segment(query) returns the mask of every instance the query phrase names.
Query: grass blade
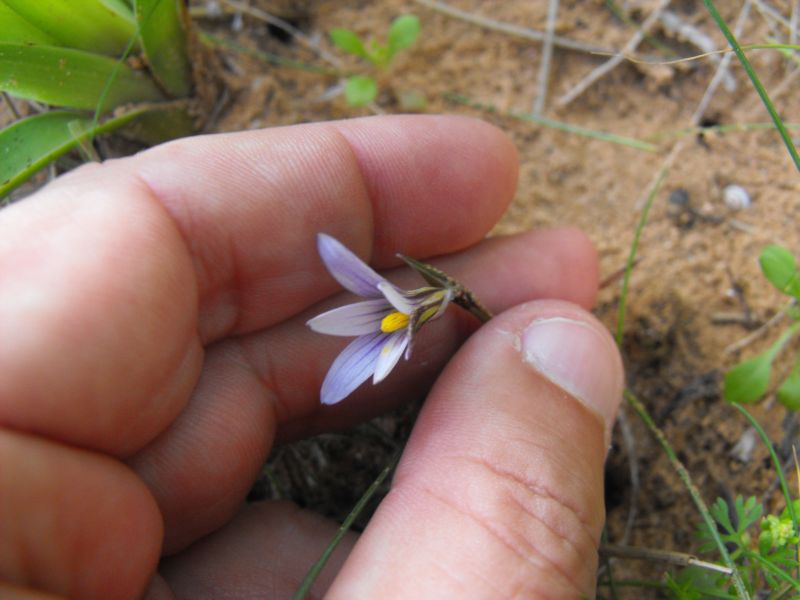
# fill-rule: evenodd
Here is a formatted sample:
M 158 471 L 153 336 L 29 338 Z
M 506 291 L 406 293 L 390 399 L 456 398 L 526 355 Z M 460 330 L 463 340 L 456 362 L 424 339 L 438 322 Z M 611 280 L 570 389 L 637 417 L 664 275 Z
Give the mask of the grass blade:
M 0 0 L 0 42 L 11 42 L 35 44 L 53 45 L 58 43 L 56 39 L 31 24 L 3 2 L 4 1 Z
M 703 0 L 707 9 L 728 41 L 751 80 L 756 90 L 770 115 L 784 142 L 797 170 L 800 171 L 800 157 L 781 118 L 740 45 L 717 10 L 712 0 Z
M 54 38 L 64 46 L 115 56 L 119 56 L 125 49 L 130 39 L 135 33 L 135 24 L 132 13 L 120 0 L 1 0 L 32 25 Z
M 152 73 L 162 88 L 173 97 L 184 97 L 189 95 L 191 88 L 190 66 L 187 50 L 185 22 L 187 18 L 183 4 L 180 0 L 138 0 L 135 4 L 136 18 L 139 26 L 142 46 Z
M 689 493 L 719 551 L 724 563 L 732 572 L 731 578 L 740 600 L 749 600 L 750 596 L 735 563 L 732 559 L 720 535 L 715 522 L 699 490 L 695 485 L 688 471 L 678 457 L 673 448 L 662 431 L 655 423 L 646 408 L 630 390 L 626 389 L 624 393 L 625 398 L 648 428 L 659 444 Z
M 0 198 L 26 180 L 42 167 L 67 152 L 92 134 L 106 133 L 124 126 L 142 114 L 147 108 L 139 108 L 108 120 L 98 127 L 96 131 L 91 131 L 92 117 L 85 114 L 71 111 L 55 111 L 39 114 L 16 122 L 0 131 Z M 73 131 L 83 131 L 77 137 Z
M 656 145 L 637 139 L 602 131 L 591 129 L 568 123 L 526 113 L 513 111 L 506 113 L 499 111 L 492 105 L 479 102 L 459 93 L 444 93 L 445 99 L 460 104 L 481 110 L 537 124 L 567 133 L 626 146 L 650 152 L 657 152 L 658 148 Z
M 304 600 L 310 592 L 311 588 L 335 549 L 355 520 L 378 489 L 394 468 L 399 460 L 399 453 L 389 461 L 389 462 L 359 500 L 343 522 L 320 558 L 311 568 L 298 589 L 292 596 L 293 600 Z
M 163 100 L 162 94 L 151 80 L 142 72 L 136 71 L 114 59 L 77 50 L 46 46 L 31 46 L 23 44 L 0 43 L 0 90 L 22 98 L 34 100 L 57 106 L 90 110 L 100 109 L 104 111 L 122 104 Z M 113 83 L 105 93 L 105 88 L 112 78 Z
M 789 514 L 793 524 L 793 528 L 796 532 L 798 525 L 798 518 L 795 513 L 793 501 L 783 470 L 780 460 L 775 450 L 774 446 L 761 425 L 744 407 L 737 403 L 732 403 L 733 407 L 737 409 L 748 421 L 758 434 L 765 446 L 768 450 L 776 473 L 779 479 L 780 486 L 786 503 Z
M 664 165 L 658 174 L 655 182 L 651 187 L 635 231 L 628 258 L 626 262 L 624 275 L 618 310 L 617 322 L 615 336 L 615 341 L 621 350 L 622 347 L 623 336 L 628 294 L 630 285 L 630 278 L 638 249 L 639 241 L 655 198 L 660 189 L 668 170 L 668 165 Z

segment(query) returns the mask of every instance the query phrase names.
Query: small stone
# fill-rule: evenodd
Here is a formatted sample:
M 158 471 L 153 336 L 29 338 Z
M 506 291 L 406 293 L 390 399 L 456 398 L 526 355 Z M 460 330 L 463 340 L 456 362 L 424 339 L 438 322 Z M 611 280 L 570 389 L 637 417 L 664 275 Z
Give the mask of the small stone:
M 732 184 L 725 187 L 723 191 L 723 200 L 727 207 L 733 210 L 740 210 L 749 208 L 751 205 L 751 199 L 749 193 L 741 186 L 734 184 Z

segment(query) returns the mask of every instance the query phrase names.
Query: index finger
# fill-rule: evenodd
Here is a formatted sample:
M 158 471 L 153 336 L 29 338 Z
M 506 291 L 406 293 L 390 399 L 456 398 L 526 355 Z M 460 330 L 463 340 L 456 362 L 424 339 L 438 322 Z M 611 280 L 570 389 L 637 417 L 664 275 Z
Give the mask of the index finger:
M 513 195 L 517 173 L 517 154 L 510 140 L 494 127 L 473 119 L 439 116 L 393 116 L 350 120 L 209 137 L 203 140 L 179 141 L 142 153 L 129 166 L 148 186 L 174 218 L 192 252 L 200 293 L 200 325 L 204 340 L 257 330 L 285 319 L 338 289 L 316 255 L 314 237 L 320 230 L 334 236 L 378 268 L 396 263 L 395 252 L 424 257 L 462 249 L 479 241 L 503 213 Z

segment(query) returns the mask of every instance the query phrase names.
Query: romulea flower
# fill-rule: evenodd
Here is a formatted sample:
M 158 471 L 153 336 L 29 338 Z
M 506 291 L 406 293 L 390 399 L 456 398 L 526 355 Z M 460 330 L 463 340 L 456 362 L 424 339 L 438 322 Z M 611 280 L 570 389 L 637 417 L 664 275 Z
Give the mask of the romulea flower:
M 321 389 L 321 403 L 334 404 L 342 400 L 371 376 L 374 385 L 383 380 L 392 370 L 403 354 L 409 359 L 414 336 L 424 324 L 440 317 L 451 301 L 460 304 L 484 320 L 490 317 L 470 293 L 459 284 L 431 266 L 400 255 L 403 260 L 422 275 L 430 285 L 412 290 L 402 290 L 383 278 L 333 237 L 320 233 L 317 237 L 318 251 L 329 272 L 344 288 L 357 295 L 371 299 L 330 310 L 308 321 L 307 325 L 316 332 L 341 336 L 358 336 L 337 357 L 327 373 Z

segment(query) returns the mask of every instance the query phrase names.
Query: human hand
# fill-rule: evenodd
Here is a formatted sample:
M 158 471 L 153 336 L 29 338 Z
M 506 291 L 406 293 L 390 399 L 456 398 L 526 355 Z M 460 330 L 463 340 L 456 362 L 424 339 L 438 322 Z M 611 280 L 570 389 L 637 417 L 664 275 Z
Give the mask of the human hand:
M 603 517 L 602 464 L 623 380 L 620 360 L 609 334 L 584 310 L 593 304 L 597 286 L 597 261 L 588 239 L 573 229 L 556 229 L 480 241 L 511 201 L 516 178 L 516 155 L 508 139 L 487 124 L 455 117 L 384 117 L 179 140 L 129 158 L 82 167 L 0 214 L 0 578 L 2 598 L 192 598 L 287 597 L 329 541 L 336 526 L 284 502 L 241 505 L 273 444 L 360 421 L 427 392 L 440 370 L 387 495 L 363 536 L 348 535 L 314 589 L 333 598 L 402 597 L 575 597 L 592 592 Z M 315 251 L 315 234 L 330 233 L 382 271 L 398 266 L 395 251 L 432 262 L 467 285 L 497 315 L 452 356 L 476 324 L 455 308 L 420 333 L 411 362 L 402 364 L 379 386 L 364 385 L 340 405 L 319 406 L 319 384 L 345 340 L 314 334 L 303 325 L 308 317 L 344 302 Z

